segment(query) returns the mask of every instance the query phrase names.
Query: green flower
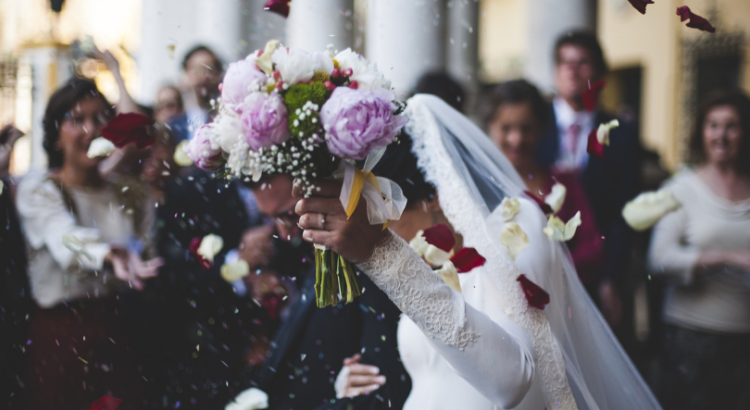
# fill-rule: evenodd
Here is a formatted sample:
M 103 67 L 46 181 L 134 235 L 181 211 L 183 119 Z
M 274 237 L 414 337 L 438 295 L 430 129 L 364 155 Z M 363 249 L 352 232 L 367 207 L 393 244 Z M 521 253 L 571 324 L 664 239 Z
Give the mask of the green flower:
M 317 134 L 323 139 L 323 133 L 318 116 L 320 109 L 330 96 L 330 91 L 326 89 L 322 82 L 313 82 L 309 84 L 297 84 L 290 87 L 284 95 L 284 102 L 288 111 L 288 127 L 292 136 L 297 138 L 308 137 Z

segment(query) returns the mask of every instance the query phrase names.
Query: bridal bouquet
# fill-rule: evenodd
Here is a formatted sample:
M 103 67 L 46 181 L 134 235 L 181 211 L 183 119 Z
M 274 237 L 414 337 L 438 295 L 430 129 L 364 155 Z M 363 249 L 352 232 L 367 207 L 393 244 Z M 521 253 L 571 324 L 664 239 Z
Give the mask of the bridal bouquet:
M 356 208 L 361 194 L 366 200 L 370 223 L 387 225 L 390 221 L 399 219 L 406 202 L 398 185 L 387 179 L 375 177 L 370 171 L 382 156 L 386 146 L 392 142 L 407 121 L 401 114 L 404 108 L 390 89 L 390 84 L 376 66 L 349 49 L 334 55 L 331 48 L 324 52 L 310 53 L 299 49 L 283 47 L 277 40 L 268 41 L 264 50 L 255 51 L 244 60 L 229 65 L 222 87 L 217 117 L 212 123 L 202 126 L 185 149 L 191 160 L 202 169 L 222 172 L 228 177 L 245 177 L 257 181 L 264 175 L 286 174 L 296 179 L 306 197 L 313 193 L 315 179 L 330 177 L 344 180 L 340 200 L 349 217 Z M 350 263 L 330 250 L 316 246 L 316 299 L 319 307 L 351 301 L 361 293 Z M 362 168 L 356 166 L 364 161 Z

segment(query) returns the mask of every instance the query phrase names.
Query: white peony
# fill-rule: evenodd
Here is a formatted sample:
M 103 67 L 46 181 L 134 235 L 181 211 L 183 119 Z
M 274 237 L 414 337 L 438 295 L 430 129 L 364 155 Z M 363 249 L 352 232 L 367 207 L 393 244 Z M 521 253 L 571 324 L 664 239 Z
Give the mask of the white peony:
M 299 83 L 305 83 L 311 80 L 317 71 L 323 71 L 329 74 L 334 70 L 334 64 L 330 57 L 325 53 L 319 53 L 311 54 L 303 50 L 295 48 L 289 48 L 281 47 L 274 52 L 272 60 L 275 64 L 275 67 L 279 72 L 283 81 L 290 86 Z
M 209 234 L 202 239 L 197 252 L 200 256 L 207 260 L 212 262 L 215 255 L 220 252 L 224 244 L 223 239 L 219 236 L 213 234 Z
M 597 130 L 597 140 L 603 145 L 610 145 L 610 131 L 614 128 L 619 127 L 619 122 L 616 118 L 607 123 L 600 124 Z
M 567 190 L 565 186 L 559 183 L 555 183 L 551 190 L 550 194 L 545 197 L 545 202 L 553 209 L 553 213 L 557 213 L 561 208 L 564 202 L 566 195 Z
M 190 141 L 183 140 L 176 146 L 175 151 L 173 158 L 176 164 L 182 167 L 186 167 L 194 164 L 187 153 L 187 147 Z
M 667 188 L 654 192 L 649 192 L 643 193 L 631 201 L 627 203 L 622 212 L 622 215 L 625 220 L 634 230 L 641 231 L 648 229 L 654 225 L 667 214 L 679 208 L 681 205 Z
M 579 210 L 567 223 L 563 223 L 559 217 L 555 216 L 550 216 L 547 226 L 542 230 L 550 240 L 554 240 L 562 242 L 571 240 L 575 234 L 577 227 L 581 225 L 581 215 Z
M 248 275 L 250 271 L 249 265 L 245 260 L 241 259 L 237 259 L 234 263 L 227 263 L 222 266 L 220 270 L 221 275 L 224 280 L 231 283 Z
M 519 213 L 520 209 L 520 201 L 516 198 L 504 198 L 500 205 L 501 209 L 501 216 L 504 222 L 510 221 Z
M 380 89 L 391 89 L 391 84 L 377 68 L 376 64 L 368 62 L 364 57 L 348 48 L 338 54 L 334 58 L 338 64 L 339 68 L 342 72 L 348 69 L 352 69 L 352 75 L 349 77 L 351 81 L 356 81 L 358 84 L 358 89 L 369 91 L 374 91 Z
M 91 141 L 87 153 L 87 158 L 106 157 L 110 156 L 112 152 L 116 149 L 115 145 L 109 140 L 103 137 L 99 137 Z
M 231 112 L 223 112 L 216 117 L 213 123 L 214 132 L 212 138 L 211 137 L 212 148 L 221 148 L 222 151 L 227 152 L 231 152 L 233 148 L 244 136 L 242 123 L 240 117 Z
M 528 246 L 529 242 L 528 237 L 526 234 L 516 222 L 507 222 L 503 227 L 500 233 L 500 243 L 505 247 L 508 254 L 512 260 L 515 260 L 516 256 Z
M 260 389 L 254 387 L 244 391 L 237 396 L 234 401 L 226 405 L 225 410 L 260 410 L 268 408 L 268 395 Z
M 436 271 L 436 272 L 450 288 L 460 293 L 461 289 L 460 282 L 458 276 L 458 272 L 454 265 L 451 261 L 447 261 L 442 267 Z

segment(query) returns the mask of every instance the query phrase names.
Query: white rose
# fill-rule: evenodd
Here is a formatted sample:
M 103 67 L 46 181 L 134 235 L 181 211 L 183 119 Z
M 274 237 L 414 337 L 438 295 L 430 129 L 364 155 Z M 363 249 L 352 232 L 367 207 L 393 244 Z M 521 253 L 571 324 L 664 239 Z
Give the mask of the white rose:
M 176 164 L 182 167 L 186 167 L 192 165 L 193 163 L 187 153 L 187 147 L 190 141 L 183 140 L 176 146 L 175 151 L 173 158 Z
M 564 202 L 566 195 L 566 187 L 560 183 L 556 183 L 552 188 L 550 194 L 545 197 L 545 201 L 552 209 L 554 213 L 558 212 L 561 208 Z
M 679 208 L 681 205 L 667 188 L 654 192 L 649 192 L 643 193 L 631 201 L 627 203 L 622 212 L 622 216 L 626 221 L 634 230 L 641 231 L 648 229 L 654 225 L 667 214 Z
M 201 242 L 197 251 L 200 256 L 209 261 L 213 261 L 214 256 L 219 253 L 222 248 L 224 243 L 222 237 L 212 234 L 204 236 Z
M 103 137 L 99 137 L 91 141 L 87 153 L 87 158 L 108 157 L 116 149 L 115 145 L 107 139 Z
M 374 91 L 380 89 L 391 89 L 391 84 L 377 68 L 376 64 L 369 62 L 363 57 L 348 48 L 335 56 L 335 60 L 338 62 L 339 68 L 342 72 L 348 69 L 352 69 L 352 75 L 349 77 L 351 81 L 357 81 L 358 85 L 358 89 L 369 91 Z
M 615 119 L 609 122 L 604 124 L 600 124 L 597 130 L 597 140 L 603 145 L 610 145 L 610 131 L 614 128 L 619 127 L 619 120 Z
M 229 112 L 223 112 L 214 119 L 213 126 L 214 132 L 211 139 L 212 148 L 220 148 L 225 152 L 231 152 L 236 143 L 243 138 L 243 129 L 240 117 L 233 113 Z
M 225 407 L 225 410 L 260 410 L 268 408 L 268 395 L 261 390 L 253 387 L 240 393 L 234 400 Z
M 510 221 L 519 213 L 520 209 L 520 201 L 516 198 L 504 198 L 500 205 L 501 209 L 501 216 L 504 222 Z
M 515 260 L 516 256 L 528 246 L 529 242 L 528 237 L 518 224 L 515 222 L 507 222 L 503 227 L 500 233 L 500 242 L 506 249 L 508 254 L 512 260 Z
M 450 288 L 460 293 L 461 289 L 460 282 L 458 278 L 458 272 L 454 265 L 451 261 L 446 261 L 442 268 L 437 270 L 436 272 Z
M 563 223 L 559 217 L 555 216 L 550 216 L 547 226 L 542 230 L 550 240 L 554 240 L 562 242 L 571 240 L 575 234 L 577 227 L 581 225 L 582 221 L 581 222 L 580 210 L 566 223 Z
M 250 271 L 249 265 L 245 260 L 241 259 L 236 259 L 238 260 L 232 263 L 227 263 L 222 266 L 220 270 L 221 275 L 224 280 L 231 283 L 248 275 Z

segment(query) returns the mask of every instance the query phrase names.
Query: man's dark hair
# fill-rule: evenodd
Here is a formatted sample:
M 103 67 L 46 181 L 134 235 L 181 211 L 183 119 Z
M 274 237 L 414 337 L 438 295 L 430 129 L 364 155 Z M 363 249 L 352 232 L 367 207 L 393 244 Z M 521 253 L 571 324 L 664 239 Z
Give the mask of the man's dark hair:
M 739 151 L 739 156 L 736 165 L 737 170 L 749 176 L 750 174 L 750 99 L 745 93 L 740 90 L 721 90 L 707 94 L 702 100 L 699 106 L 690 138 L 689 147 L 689 160 L 695 164 L 700 164 L 707 160 L 703 139 L 703 130 L 706 118 L 711 111 L 720 106 L 730 106 L 734 108 L 739 118 L 741 131 L 741 139 Z
M 548 106 L 537 88 L 526 80 L 520 79 L 504 82 L 499 84 L 493 88 L 482 107 L 481 115 L 485 126 L 489 125 L 495 118 L 500 107 L 506 104 L 513 104 L 526 103 L 530 104 L 538 125 L 542 130 L 546 126 L 549 119 L 549 111 Z
M 93 98 L 100 98 L 109 112 L 109 114 L 114 114 L 112 107 L 101 92 L 98 89 L 93 81 L 87 79 L 77 78 L 72 78 L 52 95 L 48 102 L 43 120 L 43 146 L 48 156 L 48 169 L 56 169 L 62 167 L 63 163 L 63 152 L 57 148 L 57 143 L 59 139 L 59 128 L 66 116 L 75 106 L 81 100 Z
M 594 65 L 597 71 L 599 76 L 603 76 L 607 73 L 608 68 L 601 45 L 594 34 L 586 31 L 572 31 L 562 35 L 557 40 L 554 49 L 554 60 L 557 65 L 559 62 L 559 51 L 563 46 L 570 45 L 577 46 L 586 49 L 590 54 Z
M 207 52 L 211 54 L 215 62 L 215 67 L 219 73 L 223 72 L 223 64 L 221 60 L 218 56 L 212 49 L 205 45 L 196 45 L 187 52 L 182 60 L 182 64 L 183 70 L 186 70 L 189 61 L 193 55 L 199 52 Z
M 462 86 L 449 75 L 444 72 L 433 72 L 425 74 L 419 79 L 414 91 L 414 93 L 422 93 L 434 95 L 440 98 L 447 103 L 460 112 L 463 112 L 465 97 L 465 92 Z

